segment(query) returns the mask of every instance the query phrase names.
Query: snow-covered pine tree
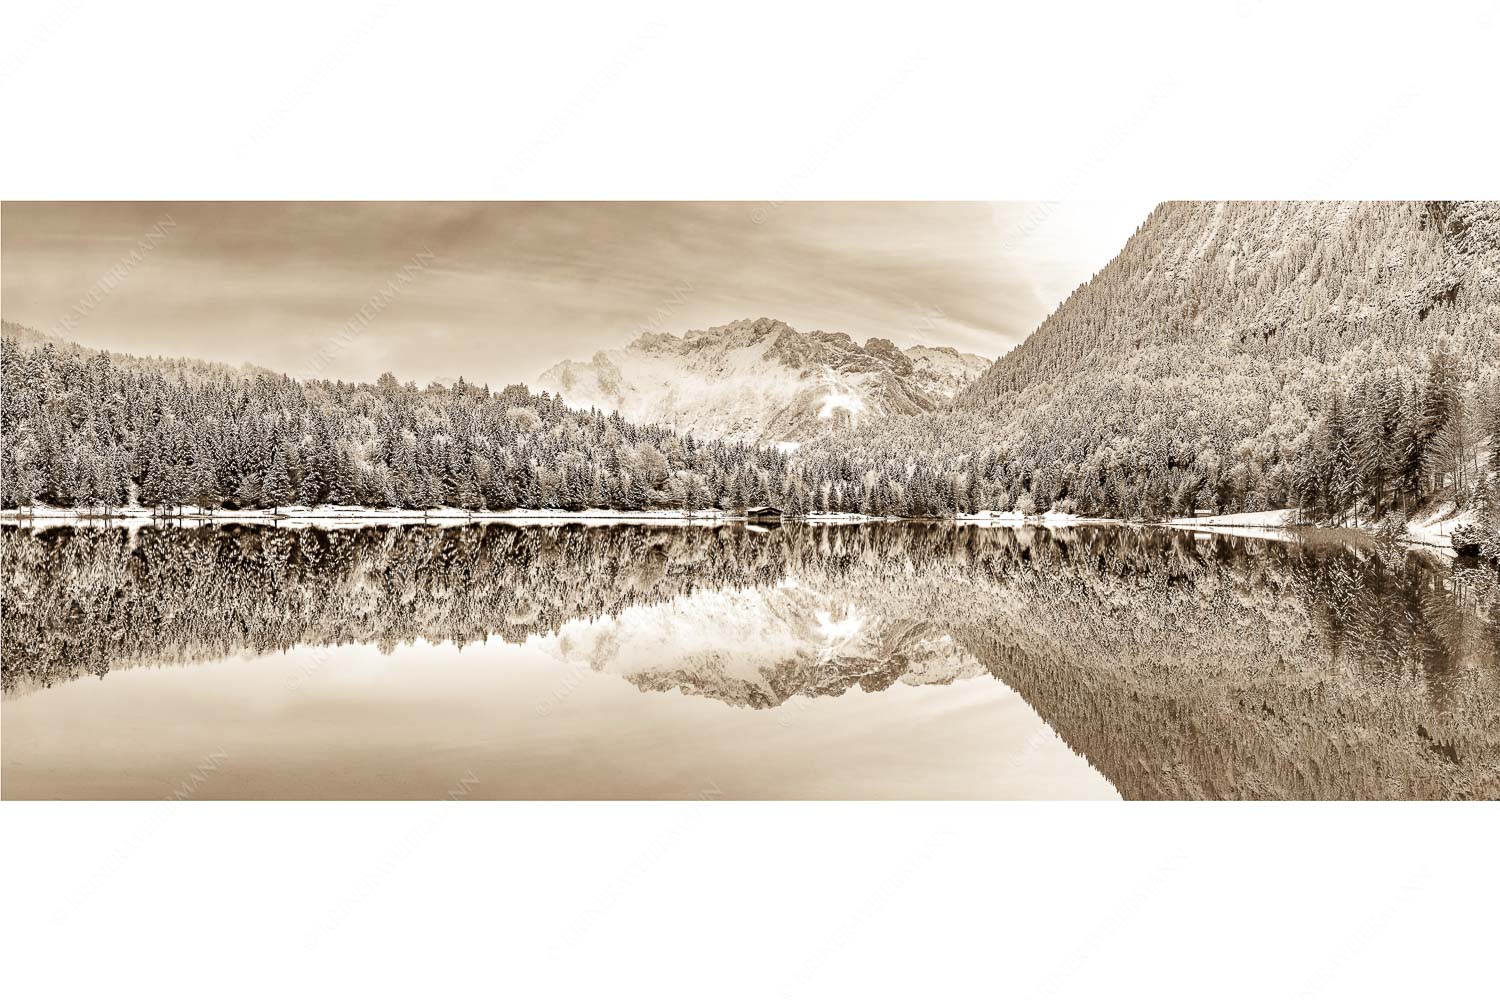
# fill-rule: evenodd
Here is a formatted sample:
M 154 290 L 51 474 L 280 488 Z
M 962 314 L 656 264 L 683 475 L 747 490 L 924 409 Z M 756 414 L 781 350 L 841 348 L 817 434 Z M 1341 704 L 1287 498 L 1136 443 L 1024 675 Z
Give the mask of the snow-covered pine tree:
M 290 505 L 294 499 L 294 493 L 288 470 L 285 452 L 281 448 L 277 448 L 274 454 L 263 484 L 262 493 L 264 503 L 272 508 L 274 514 L 280 506 Z

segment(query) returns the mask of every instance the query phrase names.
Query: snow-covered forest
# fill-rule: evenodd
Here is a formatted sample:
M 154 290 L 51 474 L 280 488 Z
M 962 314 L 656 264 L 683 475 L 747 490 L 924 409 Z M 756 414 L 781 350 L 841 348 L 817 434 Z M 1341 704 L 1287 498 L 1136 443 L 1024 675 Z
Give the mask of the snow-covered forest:
M 980 510 L 1069 513 L 1154 520 L 1206 511 L 1214 514 L 1298 507 L 1310 518 L 1338 524 L 1356 517 L 1368 521 L 1445 500 L 1465 509 L 1493 505 L 1500 461 L 1489 442 L 1500 439 L 1500 379 L 1492 372 L 1480 379 L 1469 360 L 1446 344 L 1412 365 L 1355 372 L 1331 385 L 1307 382 L 1304 396 L 1269 403 L 1285 386 L 1246 389 L 1258 406 L 1274 413 L 1269 426 L 1238 419 L 1216 432 L 1194 435 L 1187 429 L 1206 416 L 1198 403 L 1163 386 L 1160 399 L 1096 379 L 1077 410 L 1040 428 L 1018 415 L 1030 432 L 1018 438 L 996 411 L 954 411 L 841 432 L 813 442 L 797 455 L 797 480 L 811 485 L 814 505 L 879 514 L 941 515 Z M 1130 417 L 1108 414 L 1108 401 L 1133 411 Z M 1206 379 L 1198 391 L 1209 395 L 1217 381 Z
M 938 490 L 913 489 L 915 507 L 1044 510 L 1154 518 L 1205 510 L 1215 513 L 1302 506 L 1321 519 L 1373 518 L 1440 500 L 1471 508 L 1489 498 L 1500 419 L 1500 203 L 1167 203 L 1156 210 L 1112 262 L 1075 292 L 1027 339 L 956 400 L 950 411 L 839 431 L 802 450 L 811 478 L 864 476 L 899 485 L 913 469 Z M 887 502 L 907 499 L 886 486 Z
M 5 392 L 0 411 L 4 450 L 3 507 L 43 504 L 83 508 L 186 505 L 238 509 L 333 503 L 379 508 L 558 509 L 737 508 L 779 496 L 787 458 L 773 449 L 695 439 L 658 426 L 634 426 L 613 415 L 568 410 L 556 398 L 515 385 L 498 392 L 463 382 L 419 388 L 386 375 L 373 384 L 300 380 L 197 362 L 141 359 L 49 344 L 27 346 L 8 336 L 0 347 Z
M 140 359 L 55 343 L 8 323 L 2 350 L 0 507 L 190 506 L 237 509 L 333 504 L 379 508 L 723 510 L 771 504 L 794 516 L 820 511 L 923 517 L 982 511 L 1057 512 L 1147 519 L 1292 508 L 1325 523 L 1397 521 L 1441 503 L 1492 522 L 1500 458 L 1500 213 L 1497 203 L 1169 203 L 1157 209 L 1113 261 L 1066 300 L 1032 335 L 949 404 L 836 423 L 795 452 L 693 437 L 666 426 L 636 426 L 611 413 L 569 410 L 557 397 L 515 385 L 498 392 L 462 381 L 419 387 L 387 373 L 372 384 L 296 380 L 273 373 L 184 360 Z M 778 345 L 802 335 L 780 324 Z
M 377 508 L 558 509 L 740 509 L 769 502 L 794 515 L 820 510 L 903 516 L 942 516 L 985 509 L 1161 518 L 1205 509 L 1216 512 L 1300 506 L 1318 518 L 1337 522 L 1354 513 L 1376 518 L 1439 498 L 1481 508 L 1492 505 L 1497 454 L 1487 443 L 1500 431 L 1500 378 L 1473 378 L 1471 360 L 1444 345 L 1418 369 L 1375 369 L 1321 390 L 1306 426 L 1278 425 L 1288 437 L 1272 464 L 1253 460 L 1260 431 L 1224 450 L 1241 459 L 1227 468 L 1212 445 L 1169 447 L 1153 461 L 1142 437 L 1166 425 L 1149 421 L 1079 467 L 1059 457 L 1087 437 L 1088 420 L 1014 443 L 1014 451 L 986 442 L 994 431 L 983 414 L 958 411 L 878 424 L 822 439 L 794 454 L 742 444 L 697 440 L 664 427 L 631 425 L 613 414 L 571 410 L 552 397 L 515 385 L 499 392 L 463 383 L 420 387 L 385 376 L 374 384 L 311 382 L 193 362 L 144 360 L 54 345 L 26 346 L 9 337 L 0 346 L 5 390 L 0 412 L 5 448 L 0 508 L 45 505 L 86 508 L 181 505 L 238 509 L 333 503 Z

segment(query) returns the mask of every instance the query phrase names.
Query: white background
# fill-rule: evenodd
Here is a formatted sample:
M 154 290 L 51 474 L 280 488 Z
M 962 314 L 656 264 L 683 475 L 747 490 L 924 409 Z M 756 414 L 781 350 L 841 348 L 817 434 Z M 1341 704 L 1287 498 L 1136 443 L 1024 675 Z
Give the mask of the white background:
M 439 4 L 311 4 L 247 5 L 71 3 L 3 6 L 1 197 L 20 198 L 896 198 L 1439 197 L 1500 195 L 1494 106 L 1498 16 L 1493 4 L 1095 4 L 996 10 L 927 2 L 886 11 L 798 4 L 468 7 Z M 1497 806 L 1456 804 L 483 804 L 18 804 L 1 805 L 0 973 L 11 995 L 205 996 L 645 994 L 667 996 L 1361 996 L 1493 992 Z

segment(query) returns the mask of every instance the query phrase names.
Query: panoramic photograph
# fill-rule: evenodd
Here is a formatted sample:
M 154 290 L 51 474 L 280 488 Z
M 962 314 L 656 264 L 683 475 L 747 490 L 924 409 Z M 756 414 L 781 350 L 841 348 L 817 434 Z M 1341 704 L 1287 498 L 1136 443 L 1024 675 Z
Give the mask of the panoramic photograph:
M 1492 994 L 1500 800 L 1500 142 L 1493 107 L 1500 4 L 1268 0 L 881 5 L 295 0 L 232 8 L 177 0 L 59 0 L 0 6 L 0 784 L 0 980 L 23 997 L 600 997 L 907 1000 L 988 993 L 1025 1000 L 1346 1000 Z
M 3 204 L 0 489 L 3 798 L 112 800 L 1499 799 L 1500 764 L 1500 203 L 1452 201 L 906 202 L 9 202 Z

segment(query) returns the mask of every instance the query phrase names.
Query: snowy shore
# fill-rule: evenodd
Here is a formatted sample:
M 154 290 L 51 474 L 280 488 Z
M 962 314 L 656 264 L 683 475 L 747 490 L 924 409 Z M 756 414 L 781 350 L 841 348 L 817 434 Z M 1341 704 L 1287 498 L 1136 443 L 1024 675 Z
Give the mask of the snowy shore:
M 108 521 L 112 523 L 149 523 L 153 521 L 184 521 L 222 523 L 274 523 L 281 526 L 356 526 L 417 523 L 480 522 L 555 523 L 757 523 L 755 517 L 712 509 L 695 511 L 675 510 L 626 511 L 591 509 L 576 512 L 557 509 L 515 509 L 504 511 L 470 511 L 460 508 L 443 507 L 428 510 L 325 506 L 311 508 L 293 505 L 275 509 L 223 510 L 206 511 L 191 505 L 173 506 L 165 514 L 136 506 L 111 508 L 107 516 L 102 509 L 59 508 L 40 505 L 26 508 L 24 513 L 11 509 L 0 510 L 0 522 L 55 523 Z M 1086 518 L 1052 511 L 1033 515 L 996 511 L 958 514 L 946 520 L 973 526 L 1032 526 L 1063 527 L 1081 524 L 1117 524 L 1126 522 L 1108 518 Z M 859 524 L 908 520 L 897 516 L 886 517 L 844 512 L 815 512 L 787 520 L 816 524 Z
M 1050 511 L 1040 514 L 1026 515 L 1013 511 L 998 511 L 985 510 L 972 513 L 959 513 L 952 518 L 959 523 L 1000 526 L 1029 524 L 1053 527 L 1062 527 L 1080 524 L 1119 524 L 1125 522 L 1112 518 L 1101 518 L 1081 517 L 1074 514 Z
M 1296 507 L 1276 510 L 1173 519 L 1162 522 L 1169 527 L 1208 531 L 1245 537 L 1285 538 L 1289 529 L 1316 526 L 1304 518 Z M 1456 511 L 1449 505 L 1412 519 L 1406 524 L 1398 540 L 1413 544 L 1418 544 L 1453 551 L 1452 536 L 1455 527 L 1475 520 L 1470 513 Z M 1376 525 L 1368 522 L 1352 521 L 1342 526 L 1369 534 L 1375 534 Z
M 660 510 L 628 512 L 600 509 L 578 511 L 519 509 L 503 511 L 475 511 L 446 507 L 427 510 L 366 508 L 353 506 L 285 507 L 273 509 L 205 511 L 190 505 L 172 508 L 166 517 L 145 507 L 113 507 L 107 515 L 101 510 L 41 506 L 0 510 L 0 523 L 59 524 L 79 522 L 142 525 L 158 521 L 206 523 L 274 524 L 285 527 L 359 527 L 399 524 L 448 523 L 583 524 L 704 524 L 757 523 L 753 517 L 717 510 Z M 1285 539 L 1293 528 L 1312 527 L 1295 508 L 1277 510 L 1167 519 L 1158 526 L 1254 538 Z M 1055 528 L 1091 524 L 1136 524 L 1112 518 L 1087 518 L 1051 511 L 1034 515 L 989 510 L 955 515 L 949 521 L 979 527 L 1016 527 L 1028 525 Z M 1452 551 L 1451 538 L 1454 528 L 1473 518 L 1444 508 L 1408 523 L 1401 540 Z M 863 514 L 822 512 L 796 519 L 813 524 L 858 524 L 904 520 L 898 517 L 877 517 Z M 1348 524 L 1350 528 L 1373 534 L 1373 524 Z
M 1433 515 L 1409 522 L 1405 528 L 1404 537 L 1411 542 L 1445 548 L 1452 549 L 1452 535 L 1455 528 L 1466 523 L 1471 523 L 1476 519 L 1467 512 L 1456 512 L 1446 506 Z
M 1287 529 L 1309 525 L 1300 518 L 1300 511 L 1294 508 L 1231 514 L 1172 518 L 1162 523 L 1168 527 L 1250 538 L 1278 539 L 1287 537 Z
M 353 506 L 286 506 L 273 509 L 221 510 L 208 511 L 189 505 L 171 507 L 166 514 L 141 507 L 119 507 L 108 510 L 61 508 L 38 505 L 22 512 L 15 509 L 0 510 L 0 521 L 23 521 L 29 524 L 56 524 L 78 522 L 107 522 L 117 524 L 148 524 L 155 521 L 214 523 L 260 523 L 284 526 L 356 527 L 398 524 L 499 522 L 503 523 L 684 524 L 755 522 L 751 517 L 718 510 L 676 510 L 620 511 L 601 509 L 566 511 L 558 509 L 515 509 L 503 511 L 476 511 L 447 507 L 425 510 L 368 508 Z M 824 513 L 808 515 L 805 520 L 812 523 L 864 523 L 888 519 L 848 513 Z

